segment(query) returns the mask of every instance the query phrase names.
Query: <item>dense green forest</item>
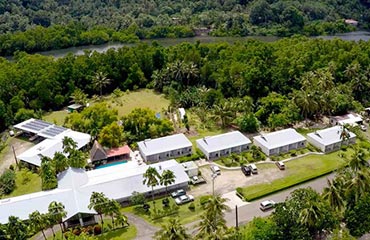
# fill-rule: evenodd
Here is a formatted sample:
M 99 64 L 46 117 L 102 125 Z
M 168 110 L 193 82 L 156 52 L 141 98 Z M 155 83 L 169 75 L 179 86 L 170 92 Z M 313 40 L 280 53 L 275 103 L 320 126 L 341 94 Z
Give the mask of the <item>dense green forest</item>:
M 124 91 L 142 88 L 152 88 L 167 95 L 174 106 L 192 107 L 202 115 L 205 111 L 216 111 L 224 127 L 235 121 L 242 125 L 256 118 L 264 125 L 272 128 L 289 125 L 306 117 L 310 118 L 323 114 L 339 114 L 351 109 L 359 109 L 370 102 L 370 42 L 351 42 L 339 40 L 310 39 L 305 37 L 294 37 L 270 43 L 251 40 L 230 45 L 226 43 L 204 44 L 194 44 L 184 43 L 166 48 L 154 43 L 152 45 L 140 44 L 134 47 L 126 47 L 116 50 L 111 49 L 105 53 L 87 52 L 81 56 L 68 55 L 59 59 L 38 55 L 30 55 L 23 53 L 17 53 L 12 61 L 0 58 L 0 127 L 2 129 L 26 118 L 39 115 L 44 111 L 60 109 L 82 93 L 91 96 L 103 93 L 109 93 L 116 89 Z M 110 79 L 109 84 L 96 85 L 97 74 L 99 79 L 103 77 Z M 247 124 L 244 130 L 254 130 Z M 236 111 L 241 118 L 236 120 Z
M 232 36 L 265 35 L 290 36 L 294 34 L 315 35 L 331 34 L 350 31 L 356 29 L 344 23 L 343 19 L 350 18 L 358 20 L 361 28 L 368 29 L 370 21 L 369 0 L 309 0 L 305 1 L 267 0 L 223 0 L 215 1 L 211 0 L 193 1 L 145 0 L 73 0 L 11 0 L 0 2 L 0 55 L 12 55 L 16 50 L 31 52 L 90 44 L 99 44 L 110 41 L 130 42 L 145 38 L 174 37 L 186 37 L 193 36 L 200 28 L 214 36 Z

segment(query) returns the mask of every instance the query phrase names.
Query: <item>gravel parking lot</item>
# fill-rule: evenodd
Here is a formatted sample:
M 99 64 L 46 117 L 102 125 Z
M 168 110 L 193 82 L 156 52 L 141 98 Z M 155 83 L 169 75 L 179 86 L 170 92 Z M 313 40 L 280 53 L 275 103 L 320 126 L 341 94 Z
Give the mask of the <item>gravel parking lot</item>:
M 285 176 L 285 172 L 280 170 L 273 164 L 268 164 L 266 163 L 257 165 L 259 173 L 255 175 L 245 176 L 240 169 L 234 170 L 229 170 L 221 169 L 221 175 L 218 175 L 214 182 L 215 194 L 224 194 L 230 192 L 234 190 L 238 187 L 250 186 L 259 183 L 270 182 L 274 180 Z M 206 194 L 212 195 L 212 172 L 209 165 L 198 168 L 201 172 L 203 177 L 207 180 L 207 183 L 192 187 L 189 193 L 195 196 L 208 195 Z

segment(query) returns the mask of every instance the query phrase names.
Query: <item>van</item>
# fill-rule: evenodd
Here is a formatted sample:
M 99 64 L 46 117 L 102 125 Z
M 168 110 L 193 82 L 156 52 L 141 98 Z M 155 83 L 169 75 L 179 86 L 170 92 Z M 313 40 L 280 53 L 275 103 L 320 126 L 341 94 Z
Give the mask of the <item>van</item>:
M 276 163 L 277 167 L 281 170 L 285 170 L 285 164 L 283 162 L 279 161 L 277 162 Z
M 241 169 L 245 176 L 250 176 L 251 174 L 251 169 L 247 166 L 243 165 L 241 168 Z
M 248 167 L 252 170 L 250 171 L 254 174 L 258 174 L 258 170 L 255 164 L 249 164 Z
M 221 175 L 221 171 L 219 167 L 215 165 L 211 165 L 211 167 L 210 167 L 212 172 L 215 174 L 220 175 Z

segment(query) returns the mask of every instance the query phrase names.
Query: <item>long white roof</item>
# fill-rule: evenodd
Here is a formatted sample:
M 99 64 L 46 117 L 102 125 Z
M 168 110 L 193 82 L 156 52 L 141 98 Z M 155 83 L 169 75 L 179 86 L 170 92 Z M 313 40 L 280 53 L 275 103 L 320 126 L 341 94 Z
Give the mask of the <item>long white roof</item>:
M 291 128 L 290 128 L 270 133 L 261 135 L 254 137 L 254 141 L 258 142 L 269 149 L 272 149 L 280 147 L 299 142 L 307 140 L 306 139 L 306 138 Z
M 36 166 L 41 166 L 41 156 L 46 156 L 52 158 L 57 151 L 63 153 L 63 146 L 62 142 L 64 137 L 69 137 L 73 139 L 77 144 L 77 150 L 83 147 L 89 143 L 91 136 L 88 134 L 75 131 L 69 129 L 52 138 L 43 140 L 43 141 L 27 150 L 21 154 L 16 157 L 21 160 L 32 164 Z
M 177 134 L 159 138 L 146 140 L 137 143 L 139 148 L 143 154 L 144 153 L 147 156 L 170 151 L 174 150 L 188 147 L 192 147 L 192 144 L 185 135 L 181 133 L 182 134 Z
M 197 144 L 199 145 L 209 153 L 210 152 L 219 151 L 221 150 L 230 148 L 243 145 L 250 144 L 251 142 L 248 138 L 238 131 L 234 131 L 230 132 L 214 136 L 207 137 L 200 139 L 196 140 Z
M 69 168 L 58 176 L 58 188 L 48 191 L 44 191 L 25 195 L 17 197 L 0 200 L 0 224 L 8 223 L 8 216 L 15 216 L 21 219 L 28 219 L 29 214 L 37 210 L 41 213 L 46 213 L 48 210 L 48 205 L 53 201 L 61 202 L 64 205 L 67 212 L 67 216 L 64 220 L 68 219 L 78 213 L 96 213 L 88 208 L 92 192 L 103 192 L 109 199 L 120 199 L 130 197 L 133 191 L 144 193 L 151 191 L 151 188 L 143 184 L 143 175 L 149 166 L 144 164 L 138 166 L 137 162 L 129 162 L 127 163 L 90 171 L 85 171 L 81 169 Z M 174 160 L 170 160 L 150 165 L 151 167 L 155 167 L 160 174 L 167 169 L 173 171 L 176 177 L 174 184 L 187 183 L 189 179 L 182 166 Z M 163 186 L 158 186 L 153 189 L 161 189 L 166 188 Z
M 342 141 L 341 136 L 343 129 L 343 127 L 341 126 L 335 126 L 333 127 L 321 130 L 316 131 L 308 134 L 306 135 L 308 136 L 320 143 L 324 145 L 324 146 L 329 145 L 335 143 L 341 142 Z M 349 138 L 357 137 L 356 136 L 354 133 L 347 130 L 344 130 L 349 134 Z

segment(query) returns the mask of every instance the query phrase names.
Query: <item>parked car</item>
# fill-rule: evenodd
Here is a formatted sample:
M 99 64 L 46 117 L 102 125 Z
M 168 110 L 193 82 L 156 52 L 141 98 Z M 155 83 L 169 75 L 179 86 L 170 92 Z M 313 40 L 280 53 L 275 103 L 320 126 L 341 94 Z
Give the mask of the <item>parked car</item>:
M 279 161 L 277 162 L 276 163 L 277 167 L 281 170 L 285 170 L 285 164 L 283 162 Z
M 361 130 L 363 131 L 367 131 L 367 129 L 366 125 L 361 124 L 360 127 Z
M 191 195 L 183 195 L 177 198 L 175 198 L 175 200 L 176 204 L 180 205 L 183 204 L 193 201 L 194 201 L 194 197 Z
M 186 194 L 185 190 L 181 189 L 177 190 L 171 193 L 171 197 L 176 198 L 181 196 L 186 195 Z
M 221 175 L 221 171 L 219 167 L 215 165 L 211 165 L 210 168 L 213 173 L 219 175 Z
M 258 174 L 258 170 L 255 164 L 249 164 L 248 166 L 253 174 Z
M 251 170 L 248 166 L 244 165 L 241 167 L 241 169 L 245 176 L 250 176 L 252 172 L 251 171 Z
M 260 208 L 263 212 L 264 211 L 274 208 L 276 203 L 274 201 L 270 200 L 267 200 L 260 203 Z

